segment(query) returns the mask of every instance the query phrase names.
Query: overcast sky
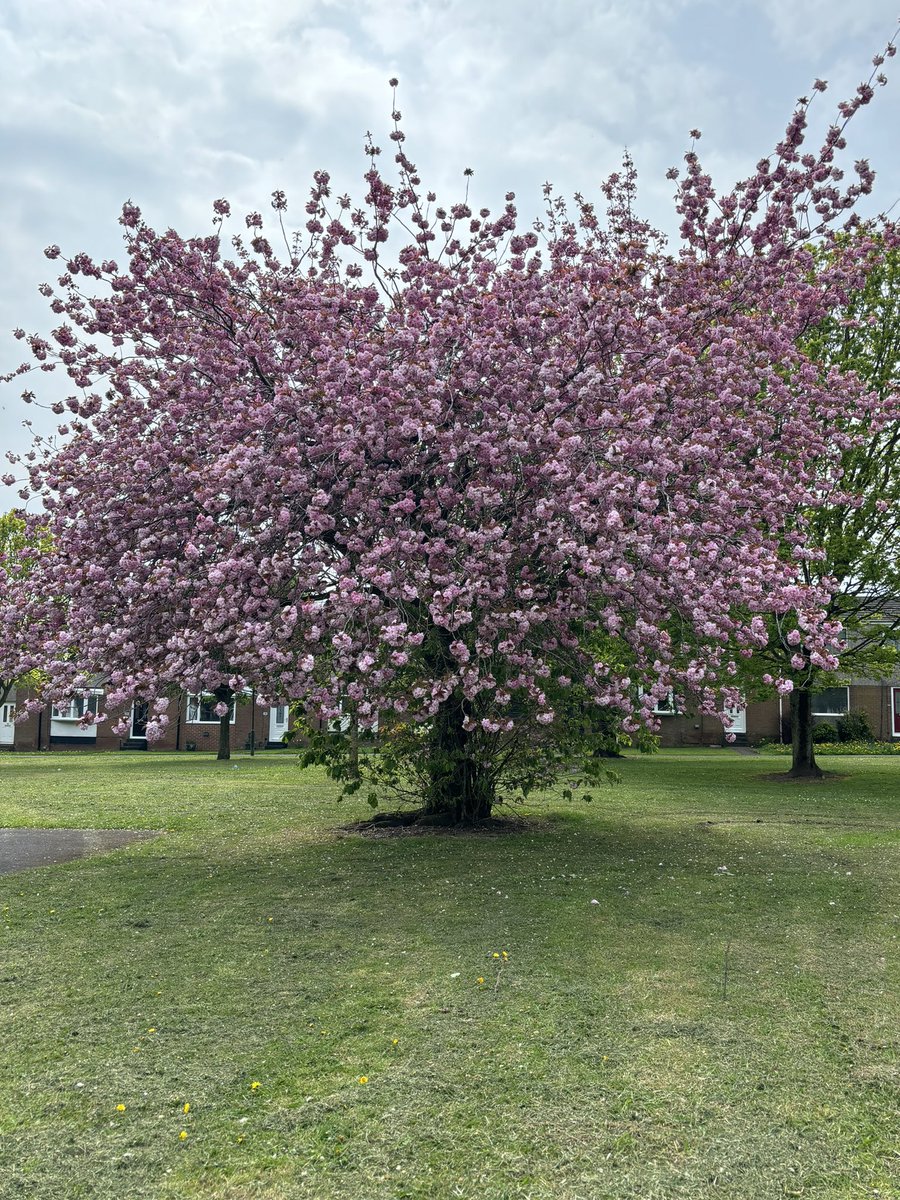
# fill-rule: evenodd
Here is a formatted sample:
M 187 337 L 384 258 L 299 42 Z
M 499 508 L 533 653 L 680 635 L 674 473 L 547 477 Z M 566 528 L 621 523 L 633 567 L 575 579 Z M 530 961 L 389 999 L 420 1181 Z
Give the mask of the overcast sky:
M 212 200 L 227 196 L 238 213 L 266 208 L 271 190 L 284 188 L 299 224 L 312 170 L 328 168 L 340 188 L 362 199 L 363 139 L 368 128 L 389 148 L 390 76 L 398 76 L 408 152 L 443 201 L 459 198 L 463 168 L 476 170 L 471 195 L 477 205 L 497 206 L 506 190 L 516 190 L 520 213 L 537 216 L 545 179 L 562 192 L 592 195 L 628 147 L 638 166 L 643 212 L 668 233 L 675 230 L 667 168 L 680 163 L 694 126 L 704 133 L 699 149 L 718 186 L 730 185 L 773 149 L 796 101 L 819 76 L 831 85 L 813 108 L 824 127 L 839 99 L 850 96 L 895 28 L 896 0 L 411 0 L 8 0 L 0 4 L 0 373 L 22 361 L 23 349 L 10 330 L 47 331 L 50 315 L 35 288 L 52 275 L 42 249 L 49 244 L 121 259 L 118 217 L 123 200 L 133 199 L 157 227 L 172 226 L 185 235 L 208 231 Z M 868 157 L 878 174 L 871 212 L 889 208 L 900 196 L 900 55 L 887 65 L 890 82 L 850 126 L 848 157 Z M 0 386 L 0 450 L 25 446 L 24 416 L 48 432 L 55 419 L 18 401 L 22 383 Z M 29 384 L 46 399 L 53 377 L 37 376 Z M 0 489 L 0 510 L 18 503 L 14 491 Z

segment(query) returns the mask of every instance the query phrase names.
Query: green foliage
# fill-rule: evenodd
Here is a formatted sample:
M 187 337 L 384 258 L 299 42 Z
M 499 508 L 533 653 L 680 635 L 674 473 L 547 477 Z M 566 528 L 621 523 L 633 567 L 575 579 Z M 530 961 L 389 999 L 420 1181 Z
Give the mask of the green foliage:
M 764 675 L 788 678 L 796 689 L 815 690 L 844 684 L 859 676 L 878 679 L 889 677 L 900 665 L 900 422 L 895 418 L 882 427 L 865 427 L 830 413 L 826 418 L 834 435 L 852 435 L 856 443 L 842 453 L 840 462 L 842 494 L 807 514 L 809 544 L 820 549 L 822 556 L 807 563 L 803 582 L 816 585 L 827 579 L 834 580 L 834 590 L 825 610 L 827 619 L 844 627 L 839 669 L 831 673 L 812 663 L 793 620 L 775 612 L 766 616 L 770 643 L 746 665 L 742 679 L 749 699 L 763 699 L 775 693 L 763 681 Z M 848 305 L 807 331 L 803 347 L 823 375 L 833 369 L 855 372 L 864 385 L 884 401 L 900 389 L 900 250 L 893 244 Z M 848 730 L 848 738 L 871 738 L 871 731 Z M 821 263 L 828 252 L 821 248 L 814 252 Z M 804 663 L 798 668 L 792 661 L 798 652 Z M 822 732 L 813 732 L 817 744 Z
M 813 742 L 817 745 L 828 743 L 833 743 L 839 741 L 839 732 L 837 726 L 829 722 L 822 722 L 813 726 L 812 735 Z
M 861 442 L 842 454 L 842 486 L 855 500 L 832 502 L 810 514 L 810 541 L 826 552 L 818 573 L 838 581 L 830 612 L 843 622 L 847 641 L 840 669 L 882 678 L 898 661 L 900 629 L 900 423 L 895 419 L 882 429 L 867 430 L 852 426 L 846 431 L 863 437 Z M 898 390 L 900 380 L 900 252 L 896 246 L 888 251 L 881 266 L 870 272 L 864 287 L 854 296 L 848 311 L 823 322 L 808 333 L 805 350 L 826 371 L 834 367 L 855 372 L 867 388 L 883 398 Z
M 874 734 L 868 714 L 862 710 L 850 710 L 837 721 L 837 730 L 840 742 L 871 742 L 875 740 Z
M 27 576 L 33 568 L 39 556 L 51 549 L 52 541 L 44 529 L 31 525 L 17 512 L 8 512 L 0 516 L 0 565 L 5 575 L 11 578 L 19 578 Z
M 852 756 L 860 755 L 871 756 L 889 756 L 900 755 L 900 742 L 850 741 L 835 741 L 816 745 L 816 757 L 823 755 Z M 787 744 L 762 742 L 758 746 L 768 753 L 787 756 L 791 755 L 791 746 Z
M 39 557 L 52 549 L 52 542 L 45 530 L 39 525 L 29 522 L 15 511 L 0 515 L 0 605 L 7 606 L 7 583 L 26 578 L 32 571 Z M 12 668 L 0 667 L 0 704 L 4 703 L 17 686 L 26 688 L 38 686 L 41 677 L 35 672 L 16 678 Z
M 608 725 L 598 731 L 589 723 L 572 722 L 548 729 L 518 727 L 509 735 L 486 734 L 477 729 L 468 737 L 464 753 L 475 760 L 491 791 L 492 803 L 514 803 L 524 801 L 536 791 L 553 788 L 563 772 L 565 781 L 559 794 L 568 801 L 593 799 L 591 788 L 618 782 L 618 774 L 607 765 L 612 750 L 616 756 L 632 742 L 624 735 L 612 733 Z M 383 723 L 378 736 L 365 743 L 361 754 L 349 732 L 321 730 L 301 717 L 296 728 L 306 744 L 299 753 L 302 767 L 323 767 L 329 777 L 340 785 L 339 799 L 362 795 L 373 809 L 387 800 L 420 807 L 437 773 L 451 774 L 460 753 L 434 741 L 434 725 L 401 722 Z M 640 748 L 648 753 L 654 748 L 654 739 L 646 738 Z

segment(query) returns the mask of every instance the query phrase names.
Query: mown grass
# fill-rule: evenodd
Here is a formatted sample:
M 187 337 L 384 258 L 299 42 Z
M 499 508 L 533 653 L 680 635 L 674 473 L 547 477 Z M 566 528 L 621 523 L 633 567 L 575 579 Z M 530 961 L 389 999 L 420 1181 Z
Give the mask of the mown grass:
M 154 828 L 161 837 L 115 853 L 0 878 L 0 1057 L 0 1197 L 244 1200 L 428 1198 L 476 1200 L 753 1200 L 900 1197 L 900 971 L 900 761 L 841 758 L 839 780 L 807 787 L 767 781 L 780 760 L 709 751 L 627 759 L 622 782 L 591 807 L 572 807 L 546 796 L 525 810 L 530 823 L 513 834 L 365 838 L 341 832 L 364 808 L 336 804 L 331 784 L 277 753 L 220 764 L 201 756 L 10 756 L 0 759 L 0 825 Z

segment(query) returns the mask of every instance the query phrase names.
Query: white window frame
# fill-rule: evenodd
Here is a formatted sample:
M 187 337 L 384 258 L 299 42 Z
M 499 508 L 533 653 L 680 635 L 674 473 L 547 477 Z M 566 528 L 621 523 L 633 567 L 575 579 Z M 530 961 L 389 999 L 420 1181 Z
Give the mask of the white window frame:
M 666 697 L 662 700 L 658 699 L 654 701 L 653 714 L 661 716 L 676 716 L 681 715 L 676 708 L 674 690 L 670 688 L 667 693 Z
M 816 694 L 814 693 L 812 699 L 812 715 L 818 717 L 827 717 L 838 718 L 849 713 L 850 707 L 849 686 L 843 686 L 839 685 L 833 688 L 820 689 L 824 691 L 834 691 L 843 690 L 846 694 L 846 707 L 841 710 L 837 710 L 821 711 L 815 707 L 816 703 Z
M 210 696 L 212 703 L 207 706 L 212 709 L 216 703 L 213 693 L 187 693 L 186 704 L 186 724 L 201 725 L 205 724 L 218 725 L 220 721 L 219 717 L 205 718 L 201 717 L 203 696 Z M 230 724 L 234 726 L 236 717 L 236 698 L 232 697 L 231 703 Z M 196 715 L 192 716 L 192 710 Z
M 52 720 L 59 721 L 80 722 L 87 711 L 96 716 L 100 710 L 100 701 L 104 692 L 100 689 L 93 689 L 88 696 L 79 696 L 71 698 L 66 705 L 54 705 L 52 711 Z
M 900 740 L 900 687 L 895 686 L 891 688 L 891 736 Z

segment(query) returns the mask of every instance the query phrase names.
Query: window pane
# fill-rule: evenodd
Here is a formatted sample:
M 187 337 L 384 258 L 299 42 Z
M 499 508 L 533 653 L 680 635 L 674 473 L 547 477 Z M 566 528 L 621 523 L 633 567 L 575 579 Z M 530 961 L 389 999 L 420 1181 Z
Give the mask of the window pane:
M 214 696 L 208 693 L 201 695 L 189 694 L 187 700 L 187 723 L 219 723 L 219 716 L 214 712 L 217 702 Z M 230 706 L 230 722 L 235 723 L 235 700 L 233 699 Z
M 847 712 L 849 705 L 848 701 L 849 691 L 847 687 L 834 687 L 813 693 L 813 713 L 817 715 L 839 715 Z

